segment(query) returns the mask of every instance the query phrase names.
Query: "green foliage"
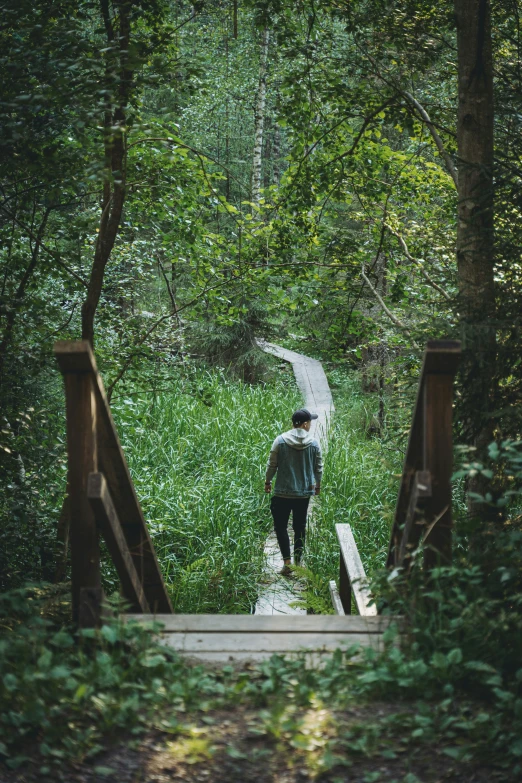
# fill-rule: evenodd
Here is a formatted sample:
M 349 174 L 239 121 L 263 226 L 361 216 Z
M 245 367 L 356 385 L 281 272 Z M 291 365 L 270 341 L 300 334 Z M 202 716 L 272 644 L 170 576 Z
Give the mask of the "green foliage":
M 189 341 L 194 350 L 210 364 L 226 368 L 232 376 L 250 384 L 266 380 L 270 373 L 271 362 L 267 355 L 258 349 L 256 340 L 259 335 L 266 336 L 269 330 L 266 310 L 255 300 L 247 303 L 242 296 L 243 302 L 239 312 L 231 323 L 221 324 L 214 320 L 204 319 L 192 324 L 189 334 Z
M 380 755 L 383 760 L 416 745 L 442 745 L 445 753 L 456 760 L 496 764 L 516 776 L 521 773 L 522 691 L 522 640 L 520 564 L 520 531 L 498 539 L 494 562 L 485 567 L 470 562 L 433 570 L 428 580 L 418 568 L 407 581 L 397 572 L 382 572 L 373 580 L 381 611 L 401 616 L 402 636 L 397 622 L 386 632 L 384 651 L 354 648 L 339 651 L 319 669 L 304 668 L 302 661 L 290 661 L 275 657 L 260 666 L 263 677 L 255 682 L 243 680 L 239 687 L 245 698 L 256 700 L 259 705 L 268 707 L 266 722 L 270 731 L 281 731 L 282 721 L 288 746 L 294 746 L 302 730 L 305 710 L 329 711 L 339 723 L 337 732 L 322 744 L 321 758 L 327 769 L 339 762 L 339 750 L 350 755 Z M 382 717 L 343 725 L 343 711 L 361 702 L 396 705 Z
M 0 595 L 0 613 L 3 618 L 0 639 L 0 752 L 11 769 L 18 768 L 38 748 L 43 772 L 49 772 L 54 765 L 95 755 L 105 743 L 108 736 L 122 730 L 140 732 L 156 725 L 165 731 L 176 731 L 178 713 L 201 706 L 219 696 L 224 687 L 212 675 L 199 668 L 190 668 L 169 648 L 159 645 L 151 631 L 158 630 L 158 626 L 133 624 L 115 620 L 103 626 L 100 631 L 84 630 L 75 636 L 71 628 L 55 625 L 42 614 L 38 589 L 26 587 Z M 163 712 L 168 705 L 170 713 L 163 723 Z
M 4 413 L 0 434 L 0 467 L 2 478 L 0 494 L 0 514 L 2 518 L 0 537 L 0 589 L 24 583 L 28 580 L 52 579 L 56 553 L 56 523 L 65 490 L 66 472 L 63 403 L 61 389 L 56 378 L 46 378 L 45 382 L 25 390 L 29 392 L 33 404 L 25 408 L 23 397 L 7 418 Z

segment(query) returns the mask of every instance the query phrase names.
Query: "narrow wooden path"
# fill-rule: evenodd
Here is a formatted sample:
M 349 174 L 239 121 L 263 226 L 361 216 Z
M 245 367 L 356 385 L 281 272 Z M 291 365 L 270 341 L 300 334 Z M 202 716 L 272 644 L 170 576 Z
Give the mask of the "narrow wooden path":
M 313 421 L 310 432 L 319 440 L 323 453 L 326 452 L 329 420 L 334 410 L 332 395 L 324 370 L 320 361 L 259 339 L 258 346 L 266 352 L 291 363 L 298 386 L 303 396 L 304 406 L 314 413 L 318 413 L 318 419 Z M 306 609 L 291 606 L 299 597 L 299 586 L 280 575 L 283 563 L 275 534 L 273 533 L 267 538 L 264 549 L 266 560 L 266 583 L 262 588 L 255 609 L 255 615 L 306 615 Z
M 54 348 L 65 382 L 67 422 L 68 482 L 71 511 L 70 541 L 72 570 L 73 622 L 80 627 L 96 627 L 104 623 L 105 599 L 101 586 L 100 533 L 104 539 L 120 579 L 122 594 L 132 610 L 126 617 L 145 622 L 153 618 L 163 624 L 162 640 L 187 656 L 214 662 L 222 660 L 240 662 L 269 658 L 273 653 L 327 656 L 341 645 L 355 643 L 381 649 L 385 629 L 397 618 L 376 616 L 370 593 L 364 583 L 364 571 L 349 525 L 336 524 L 340 550 L 339 585 L 331 581 L 332 603 L 338 616 L 285 617 L 285 609 L 267 594 L 267 615 L 174 615 L 169 595 L 131 478 L 90 344 L 83 341 L 58 343 Z M 460 357 L 460 343 L 441 340 L 427 342 L 388 553 L 388 568 L 406 568 L 421 538 L 425 545 L 424 564 L 426 571 L 451 558 L 452 389 Z M 306 404 L 320 415 L 313 430 L 326 448 L 328 420 L 333 410 L 330 391 L 319 361 L 266 343 L 262 348 L 292 364 Z M 360 616 L 349 616 L 352 610 L 352 595 Z

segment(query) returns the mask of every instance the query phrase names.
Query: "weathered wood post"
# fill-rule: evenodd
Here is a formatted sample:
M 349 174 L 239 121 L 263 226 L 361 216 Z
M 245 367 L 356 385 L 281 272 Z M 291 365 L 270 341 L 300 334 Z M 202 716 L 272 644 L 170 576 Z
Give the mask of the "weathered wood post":
M 100 624 L 103 596 L 101 582 L 99 536 L 95 518 L 87 496 L 87 486 L 89 474 L 96 471 L 98 466 L 97 445 L 97 409 L 93 383 L 93 376 L 90 367 L 78 361 L 78 354 L 69 350 L 71 343 L 56 343 L 55 351 L 60 368 L 64 378 L 66 403 L 68 470 L 68 488 L 71 520 L 69 538 L 71 557 L 72 603 L 73 622 L 81 627 L 91 627 Z
M 341 549 L 340 556 L 339 587 L 339 595 L 344 612 L 347 615 L 351 614 L 351 584 L 344 560 L 343 553 Z
M 451 561 L 452 543 L 452 497 L 451 482 L 453 455 L 452 432 L 453 381 L 456 368 L 455 357 L 448 357 L 444 364 L 435 365 L 432 372 L 427 372 L 424 384 L 424 443 L 423 466 L 431 477 L 431 496 L 427 504 L 427 525 L 424 535 L 424 566 L 429 569 L 439 564 L 447 564 Z
M 100 574 L 100 556 L 98 534 L 103 536 L 121 581 L 122 594 L 134 613 L 169 613 L 173 611 L 169 596 L 115 427 L 109 405 L 90 345 L 87 341 L 60 342 L 55 345 L 55 354 L 65 381 L 69 470 L 68 475 L 71 516 L 70 543 L 72 566 L 73 618 L 80 626 L 92 626 L 101 623 L 103 597 Z
M 403 567 L 409 570 L 412 563 L 412 554 L 420 544 L 424 544 L 424 565 L 428 570 L 439 563 L 448 563 L 451 559 L 452 518 L 451 513 L 452 434 L 452 415 L 453 383 L 460 359 L 461 349 L 459 342 L 446 340 L 428 341 L 420 377 L 417 397 L 396 508 L 387 562 L 388 567 Z

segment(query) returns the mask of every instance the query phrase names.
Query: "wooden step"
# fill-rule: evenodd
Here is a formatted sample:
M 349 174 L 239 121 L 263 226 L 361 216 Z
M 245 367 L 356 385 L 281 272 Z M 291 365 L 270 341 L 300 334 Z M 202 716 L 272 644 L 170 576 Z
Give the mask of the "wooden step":
M 377 616 L 371 617 L 322 615 L 284 616 L 230 615 L 126 615 L 127 619 L 142 622 L 160 622 L 163 626 L 161 633 L 162 640 L 185 656 L 213 663 L 257 661 L 269 658 L 274 654 L 295 656 L 305 651 L 309 662 L 315 662 L 323 656 L 331 655 L 334 650 L 355 645 L 382 649 L 383 635 L 393 618 Z

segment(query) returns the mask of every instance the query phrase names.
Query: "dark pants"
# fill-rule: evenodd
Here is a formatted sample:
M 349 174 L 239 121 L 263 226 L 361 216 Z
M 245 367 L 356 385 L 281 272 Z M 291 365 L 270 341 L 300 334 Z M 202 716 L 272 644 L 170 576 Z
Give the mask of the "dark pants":
M 294 562 L 299 564 L 304 546 L 306 533 L 307 511 L 309 503 L 309 498 L 287 498 L 279 497 L 274 495 L 271 499 L 270 507 L 274 522 L 274 528 L 283 559 L 286 560 L 290 559 L 290 544 L 288 532 L 288 525 L 290 514 L 292 512 L 292 523 L 294 534 Z

